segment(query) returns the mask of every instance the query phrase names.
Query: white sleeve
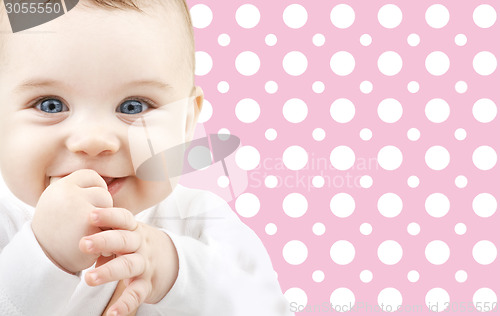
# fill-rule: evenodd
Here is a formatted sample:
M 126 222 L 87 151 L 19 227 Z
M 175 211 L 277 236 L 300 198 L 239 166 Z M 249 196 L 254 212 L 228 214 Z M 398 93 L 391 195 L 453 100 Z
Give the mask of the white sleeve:
M 226 203 L 225 206 L 216 210 L 191 219 L 192 225 L 184 235 L 163 229 L 171 238 L 177 250 L 179 259 L 179 270 L 177 279 L 169 293 L 159 303 L 151 305 L 158 315 L 197 316 L 243 316 L 266 315 L 278 316 L 285 315 L 293 315 L 290 311 L 288 302 L 282 293 L 271 263 L 269 256 L 258 236 L 238 218 Z
M 70 299 L 80 280 L 79 276 L 69 274 L 58 268 L 45 254 L 39 245 L 31 228 L 31 221 L 27 221 L 22 227 L 20 231 L 16 233 L 9 242 L 7 232 L 2 232 L 0 228 L 0 315 L 19 316 L 29 316 L 33 315 L 46 316 L 60 315 Z M 9 223 L 0 223 L 5 226 Z

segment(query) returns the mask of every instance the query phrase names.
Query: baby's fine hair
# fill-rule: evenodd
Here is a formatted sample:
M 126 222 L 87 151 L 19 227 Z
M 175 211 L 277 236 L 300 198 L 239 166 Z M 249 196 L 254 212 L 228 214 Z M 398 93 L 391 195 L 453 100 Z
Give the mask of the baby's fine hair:
M 173 13 L 177 12 L 182 14 L 183 25 L 180 26 L 181 30 L 187 37 L 185 42 L 187 45 L 187 63 L 192 75 L 194 83 L 195 59 L 195 52 L 194 35 L 190 13 L 189 9 L 185 0 L 85 0 L 90 4 L 107 9 L 116 9 L 125 10 L 130 9 L 142 12 L 141 7 L 147 6 L 153 4 L 159 4 L 163 5 L 168 13 L 172 12 Z M 4 0 L 0 0 L 0 23 L 5 13 Z M 51 2 L 53 0 L 47 0 L 45 3 Z

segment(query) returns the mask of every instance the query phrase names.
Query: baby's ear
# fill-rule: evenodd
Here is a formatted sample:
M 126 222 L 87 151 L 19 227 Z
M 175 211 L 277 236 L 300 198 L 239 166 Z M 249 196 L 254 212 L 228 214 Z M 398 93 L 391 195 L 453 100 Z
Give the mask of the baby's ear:
M 192 103 L 188 104 L 187 115 L 186 121 L 185 142 L 189 142 L 192 140 L 199 116 L 203 106 L 204 94 L 202 88 L 197 85 L 195 89 L 194 99 Z

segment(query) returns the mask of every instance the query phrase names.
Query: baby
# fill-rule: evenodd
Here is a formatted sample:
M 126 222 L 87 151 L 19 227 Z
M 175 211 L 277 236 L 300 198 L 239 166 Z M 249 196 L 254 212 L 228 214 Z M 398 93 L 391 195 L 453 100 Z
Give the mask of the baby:
M 0 166 L 4 181 L 12 194 L 0 201 L 0 315 L 20 316 L 45 315 L 253 315 L 289 315 L 288 303 L 282 294 L 266 250 L 254 232 L 242 223 L 226 203 L 214 194 L 181 186 L 176 178 L 166 176 L 163 181 L 150 181 L 137 176 L 137 161 L 146 149 L 130 141 L 142 132 L 137 122 L 148 123 L 148 137 L 162 141 L 155 147 L 170 148 L 191 141 L 203 101 L 202 89 L 194 85 L 194 40 L 189 11 L 183 0 L 80 0 L 76 7 L 56 19 L 24 31 L 12 33 L 4 3 L 0 2 Z

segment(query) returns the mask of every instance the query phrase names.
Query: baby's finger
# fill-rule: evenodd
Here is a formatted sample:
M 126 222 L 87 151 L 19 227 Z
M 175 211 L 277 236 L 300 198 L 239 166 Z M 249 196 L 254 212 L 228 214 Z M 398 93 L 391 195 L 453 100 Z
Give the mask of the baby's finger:
M 80 250 L 85 253 L 92 254 L 103 254 L 107 256 L 106 254 L 124 254 L 136 252 L 139 248 L 141 244 L 141 238 L 138 233 L 126 230 L 106 230 L 89 236 L 83 237 L 80 241 Z
M 139 306 L 143 303 L 151 291 L 151 284 L 143 279 L 136 279 L 129 284 L 125 289 L 120 297 L 117 302 L 112 305 L 108 311 L 107 316 L 122 316 L 128 315 L 136 311 Z M 114 311 L 117 314 L 113 314 Z
M 116 208 L 97 208 L 90 213 L 90 223 L 95 226 L 102 227 L 110 227 L 116 229 L 120 229 L 133 231 L 137 228 L 138 224 L 133 214 L 129 210 L 122 208 Z
M 90 272 L 86 273 L 85 278 L 87 285 L 94 286 L 114 281 L 135 277 L 144 273 L 146 264 L 143 256 L 139 254 L 129 254 L 127 255 L 119 256 L 103 265 Z

